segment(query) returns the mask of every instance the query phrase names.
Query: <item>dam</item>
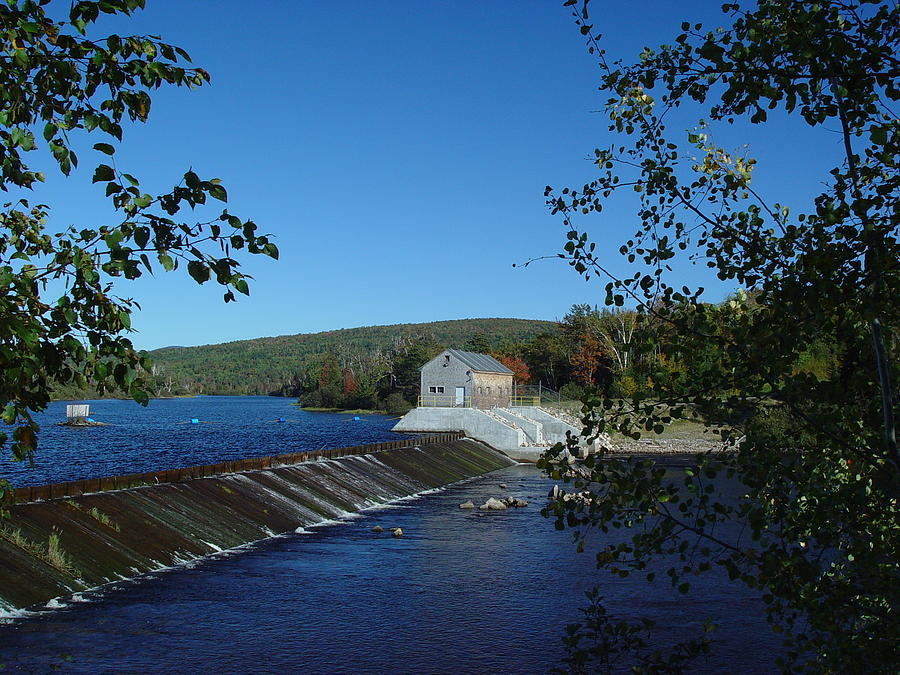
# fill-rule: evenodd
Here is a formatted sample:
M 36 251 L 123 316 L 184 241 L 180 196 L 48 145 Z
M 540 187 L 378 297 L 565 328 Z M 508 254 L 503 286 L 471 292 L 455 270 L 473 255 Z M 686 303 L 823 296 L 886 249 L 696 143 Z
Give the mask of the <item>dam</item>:
M 6 611 L 33 606 L 55 598 L 177 565 L 221 551 L 325 522 L 346 515 L 513 465 L 515 461 L 484 444 L 456 433 L 435 435 L 376 444 L 258 458 L 188 468 L 22 488 L 11 491 L 3 506 L 9 516 L 0 526 L 0 607 Z

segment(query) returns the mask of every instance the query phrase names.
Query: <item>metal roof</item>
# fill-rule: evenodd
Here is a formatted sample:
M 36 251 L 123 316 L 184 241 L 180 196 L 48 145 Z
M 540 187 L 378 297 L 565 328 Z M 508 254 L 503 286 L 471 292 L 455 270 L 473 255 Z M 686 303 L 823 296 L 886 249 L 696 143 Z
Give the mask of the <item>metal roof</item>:
M 501 363 L 496 359 L 486 354 L 451 349 L 445 351 L 457 358 L 474 371 L 481 372 L 508 374 L 513 375 L 512 371 Z

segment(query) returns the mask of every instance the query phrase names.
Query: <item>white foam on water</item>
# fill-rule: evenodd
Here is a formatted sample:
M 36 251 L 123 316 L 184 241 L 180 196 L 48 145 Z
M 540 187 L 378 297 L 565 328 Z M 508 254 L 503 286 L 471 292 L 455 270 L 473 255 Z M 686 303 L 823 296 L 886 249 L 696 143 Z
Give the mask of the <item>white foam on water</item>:
M 4 604 L 5 605 L 0 606 L 0 624 L 9 624 L 19 620 L 30 618 L 36 616 L 36 612 L 23 609 L 16 609 Z
M 415 508 L 413 506 L 408 504 L 387 503 L 377 504 L 361 510 L 367 512 L 371 512 L 385 510 L 402 510 Z
M 172 553 L 172 564 L 165 564 L 158 560 L 151 561 L 156 567 L 151 571 L 142 573 L 135 567 L 130 568 L 137 576 L 129 577 L 120 574 L 116 580 L 107 578 L 105 583 L 89 589 L 82 589 L 65 598 L 69 602 L 90 602 L 103 596 L 105 591 L 118 588 L 123 584 L 158 580 L 161 573 L 180 569 L 192 569 L 214 558 L 234 555 L 253 548 L 271 538 L 286 537 L 296 534 L 315 534 L 310 530 L 336 525 L 347 525 L 353 521 L 367 517 L 366 513 L 383 510 L 414 508 L 408 502 L 413 502 L 425 496 L 446 490 L 450 485 L 422 490 L 406 495 L 392 497 L 384 495 L 389 501 L 382 502 L 369 498 L 356 511 L 345 511 L 305 490 L 297 490 L 334 513 L 332 517 L 297 528 L 293 531 L 279 534 L 263 527 L 266 537 L 226 549 L 205 540 L 200 540 L 213 549 L 212 553 L 197 556 L 185 551 Z M 0 603 L 0 623 L 7 623 L 36 616 L 39 612 L 19 609 Z M 399 482 L 408 485 L 411 490 L 414 485 L 407 476 L 396 471 L 381 462 L 373 455 L 361 456 L 382 468 Z M 59 598 L 54 598 L 47 603 L 41 611 L 63 609 L 68 605 Z M 312 515 L 319 516 L 296 502 L 291 502 L 304 521 Z M 285 496 L 271 490 L 265 490 L 280 501 L 290 501 Z M 476 480 L 483 476 L 472 476 L 456 482 L 458 484 Z M 228 474 L 239 481 L 248 480 L 243 474 Z M 347 493 L 337 485 L 328 485 L 337 493 Z M 290 468 L 303 468 L 301 465 L 290 465 Z M 355 476 L 350 482 L 359 483 Z M 85 597 L 82 593 L 89 593 L 91 597 Z M 332 460 L 322 460 L 333 464 Z
M 365 517 L 363 514 L 358 511 L 354 512 L 346 512 L 342 513 L 339 517 L 340 520 L 345 520 L 349 521 L 352 520 L 356 520 Z M 373 506 L 377 505 L 377 503 L 373 503 Z M 365 508 L 372 508 L 370 507 L 362 507 Z
M 309 525 L 308 524 L 307 529 L 316 529 L 322 527 L 337 525 L 346 525 L 350 522 L 346 520 L 336 519 L 326 519 Z

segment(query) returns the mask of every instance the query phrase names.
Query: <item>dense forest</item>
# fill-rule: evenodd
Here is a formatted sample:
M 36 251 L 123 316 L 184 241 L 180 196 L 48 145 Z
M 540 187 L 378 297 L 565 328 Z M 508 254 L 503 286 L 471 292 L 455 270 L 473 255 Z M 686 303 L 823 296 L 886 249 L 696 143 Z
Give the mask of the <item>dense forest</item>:
M 302 404 L 312 408 L 381 409 L 399 414 L 417 403 L 420 366 L 447 347 L 492 354 L 512 370 L 519 385 L 538 385 L 559 392 L 563 399 L 578 400 L 591 391 L 601 391 L 618 398 L 629 398 L 652 390 L 654 382 L 663 380 L 687 392 L 708 373 L 716 370 L 722 357 L 713 346 L 704 351 L 674 339 L 665 323 L 628 309 L 598 309 L 595 305 L 573 305 L 560 322 L 507 319 L 478 319 L 368 327 L 242 341 L 196 347 L 171 347 L 152 352 L 151 383 L 155 396 L 265 394 L 300 398 Z M 741 292 L 721 304 L 700 305 L 697 322 L 726 338 L 730 325 L 754 309 L 753 297 Z M 805 350 L 794 368 L 825 380 L 839 368 L 838 347 L 822 340 Z M 59 389 L 59 398 L 85 398 L 92 394 Z
M 671 324 L 643 313 L 625 309 L 601 309 L 587 304 L 573 305 L 560 323 L 549 323 L 530 336 L 517 340 L 503 333 L 474 332 L 461 344 L 442 341 L 432 334 L 408 334 L 385 349 L 371 351 L 347 348 L 325 352 L 307 362 L 307 368 L 294 382 L 290 394 L 299 396 L 304 405 L 315 407 L 358 408 L 384 408 L 397 413 L 415 404 L 419 385 L 418 367 L 448 346 L 492 354 L 511 369 L 518 385 L 538 385 L 559 392 L 562 399 L 577 400 L 595 392 L 621 399 L 650 396 L 655 384 L 665 383 L 668 390 L 690 395 L 697 382 L 708 382 L 711 373 L 721 373 L 724 354 L 717 345 L 725 345 L 733 328 L 753 314 L 757 308 L 753 296 L 740 292 L 719 304 L 704 304 L 690 310 L 694 315 L 685 318 L 713 340 L 686 342 L 672 331 Z M 822 339 L 802 350 L 793 367 L 796 373 L 805 373 L 818 380 L 828 379 L 839 372 L 840 361 L 838 344 Z
M 556 324 L 546 321 L 496 318 L 485 318 L 345 329 L 319 333 L 270 337 L 194 347 L 169 347 L 149 352 L 153 362 L 150 380 L 153 396 L 172 396 L 202 394 L 224 395 L 267 394 L 296 397 L 301 394 L 303 380 L 335 360 L 342 368 L 355 367 L 363 357 L 391 368 L 402 357 L 411 363 L 424 345 L 457 348 L 465 348 L 473 339 L 492 348 L 528 341 L 540 333 L 552 330 Z M 70 388 L 56 387 L 56 398 L 90 398 L 98 394 Z M 398 381 L 388 375 L 388 381 Z M 416 370 L 422 363 L 415 363 Z

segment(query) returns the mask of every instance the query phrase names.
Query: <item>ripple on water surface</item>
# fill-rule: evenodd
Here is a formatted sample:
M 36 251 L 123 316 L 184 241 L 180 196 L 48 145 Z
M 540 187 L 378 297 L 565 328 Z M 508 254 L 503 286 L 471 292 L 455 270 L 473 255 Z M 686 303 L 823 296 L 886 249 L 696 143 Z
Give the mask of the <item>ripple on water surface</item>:
M 5 453 L 0 460 L 0 475 L 16 486 L 36 485 L 97 477 L 161 470 L 315 449 L 342 447 L 395 440 L 411 435 L 391 433 L 396 418 L 377 414 L 357 415 L 308 412 L 292 405 L 293 399 L 259 396 L 199 396 L 187 398 L 152 400 L 146 408 L 131 401 L 113 400 L 89 401 L 92 417 L 107 426 L 78 428 L 58 426 L 65 418 L 65 401 L 51 403 L 47 410 L 34 416 L 40 425 L 39 448 L 34 457 L 34 465 L 10 462 Z
M 59 661 L 59 654 L 71 654 L 75 661 L 63 665 L 64 672 L 172 672 L 487 673 L 546 673 L 559 662 L 564 625 L 575 619 L 585 591 L 599 581 L 611 606 L 629 615 L 647 611 L 661 624 L 663 640 L 692 633 L 706 617 L 717 622 L 715 657 L 697 667 L 697 672 L 769 672 L 777 643 L 765 626 L 759 602 L 715 575 L 700 579 L 690 597 L 678 596 L 665 584 L 598 576 L 589 554 L 576 555 L 568 532 L 557 532 L 538 510 L 551 484 L 534 467 L 516 466 L 382 509 L 372 510 L 344 524 L 311 529 L 308 533 L 281 537 L 187 568 L 180 568 L 83 597 L 93 598 L 0 627 L 0 661 L 15 671 L 43 672 Z M 459 502 L 509 494 L 529 500 L 529 507 L 498 512 L 460 511 Z M 390 537 L 387 527 L 401 526 L 403 538 Z M 386 529 L 382 534 L 370 532 L 376 523 Z

